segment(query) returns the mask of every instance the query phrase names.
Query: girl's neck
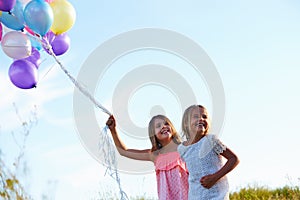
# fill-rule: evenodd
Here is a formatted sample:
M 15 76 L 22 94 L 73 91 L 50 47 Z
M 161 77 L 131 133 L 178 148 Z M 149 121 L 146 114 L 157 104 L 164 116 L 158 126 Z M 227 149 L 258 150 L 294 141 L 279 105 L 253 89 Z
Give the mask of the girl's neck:
M 179 146 L 173 142 L 173 140 L 168 143 L 169 144 L 163 145 L 163 147 L 158 151 L 161 153 L 166 153 L 173 152 L 177 150 L 177 146 Z
M 202 139 L 204 137 L 205 137 L 206 134 L 196 134 L 194 138 L 191 138 L 184 143 L 187 145 L 191 145 L 196 143 Z

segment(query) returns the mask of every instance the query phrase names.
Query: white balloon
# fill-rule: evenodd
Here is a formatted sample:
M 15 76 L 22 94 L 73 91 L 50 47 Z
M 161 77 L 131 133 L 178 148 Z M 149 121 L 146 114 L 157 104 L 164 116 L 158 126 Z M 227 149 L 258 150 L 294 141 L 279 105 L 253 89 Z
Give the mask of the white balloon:
M 27 35 L 21 32 L 15 31 L 10 31 L 4 35 L 1 42 L 1 46 L 5 54 L 10 57 L 16 59 L 20 59 L 25 58 L 31 55 L 31 51 L 32 47 L 31 46 L 31 42 Z
M 25 5 L 30 1 L 32 0 L 30 0 L 18 0 L 23 4 L 21 5 Z

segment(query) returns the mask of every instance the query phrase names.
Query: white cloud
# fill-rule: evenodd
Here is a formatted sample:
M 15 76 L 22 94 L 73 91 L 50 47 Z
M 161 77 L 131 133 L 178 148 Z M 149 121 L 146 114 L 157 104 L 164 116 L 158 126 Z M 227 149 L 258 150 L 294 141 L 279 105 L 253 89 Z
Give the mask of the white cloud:
M 39 69 L 39 74 L 42 74 L 42 79 L 38 84 L 37 88 L 25 90 L 18 88 L 11 83 L 8 76 L 5 72 L 0 72 L 0 96 L 3 98 L 0 98 L 0 124 L 4 130 L 11 130 L 20 125 L 20 122 L 16 121 L 16 111 L 13 104 L 15 104 L 20 116 L 25 118 L 24 120 L 28 118 L 32 114 L 29 112 L 33 111 L 35 106 L 37 106 L 39 116 L 46 115 L 47 111 L 46 112 L 45 106 L 49 103 L 53 101 L 71 94 L 73 92 L 73 88 L 71 84 L 66 86 L 62 87 L 62 85 L 66 85 L 65 81 L 60 76 L 62 72 L 55 65 L 54 68 L 48 73 L 49 67 L 46 69 Z

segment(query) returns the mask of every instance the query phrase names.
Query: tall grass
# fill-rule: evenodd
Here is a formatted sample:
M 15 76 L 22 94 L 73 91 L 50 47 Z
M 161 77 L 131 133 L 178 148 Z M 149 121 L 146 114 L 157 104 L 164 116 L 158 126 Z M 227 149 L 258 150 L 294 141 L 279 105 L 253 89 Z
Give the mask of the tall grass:
M 231 193 L 230 195 L 230 199 L 233 200 L 300 200 L 300 190 L 298 186 L 293 187 L 289 186 L 285 186 L 285 187 L 273 189 L 270 189 L 266 187 L 251 187 L 243 188 L 236 192 Z
M 249 186 L 249 187 L 242 188 L 239 190 L 235 192 L 230 193 L 230 200 L 300 200 L 300 188 L 297 186 L 285 186 L 281 188 L 271 189 L 267 187 L 263 187 L 259 186 L 257 187 L 253 187 Z M 100 197 L 94 199 L 100 200 L 98 199 L 105 200 L 115 200 L 119 199 L 114 194 L 114 192 L 108 193 L 107 191 L 103 193 L 99 196 Z M 155 200 L 154 198 L 150 198 L 141 196 L 137 196 L 135 197 L 131 197 L 128 199 L 133 200 Z

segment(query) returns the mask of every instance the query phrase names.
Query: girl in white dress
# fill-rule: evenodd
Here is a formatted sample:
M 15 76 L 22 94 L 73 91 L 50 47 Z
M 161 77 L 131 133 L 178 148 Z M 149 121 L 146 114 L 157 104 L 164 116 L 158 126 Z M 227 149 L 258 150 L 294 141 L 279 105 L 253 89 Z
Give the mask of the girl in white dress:
M 216 135 L 208 134 L 210 123 L 206 108 L 200 105 L 193 105 L 185 110 L 182 121 L 182 127 L 183 133 L 187 140 L 178 146 L 178 151 L 183 159 L 186 163 L 189 174 L 189 187 L 188 200 L 218 200 L 229 199 L 229 187 L 226 175 L 237 166 L 239 162 L 238 157 L 217 138 Z M 222 157 L 228 159 L 224 165 L 222 161 Z

